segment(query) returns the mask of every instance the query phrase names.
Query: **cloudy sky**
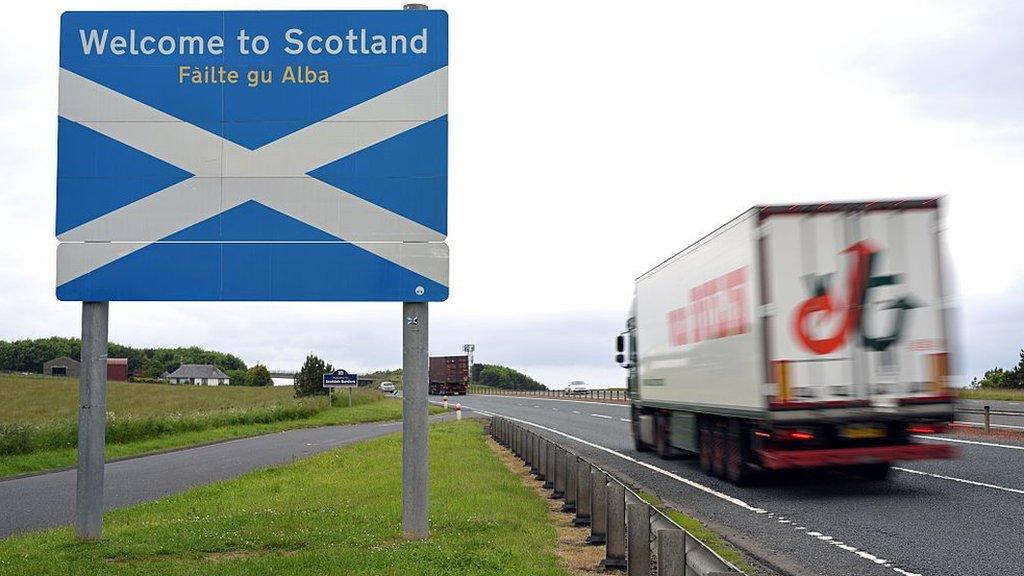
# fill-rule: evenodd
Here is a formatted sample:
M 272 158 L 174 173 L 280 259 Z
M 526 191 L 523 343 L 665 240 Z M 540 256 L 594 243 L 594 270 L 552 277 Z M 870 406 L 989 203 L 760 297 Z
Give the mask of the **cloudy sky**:
M 653 2 L 603 9 L 600 3 L 506 2 L 449 2 L 431 5 L 450 14 L 450 195 L 451 299 L 431 307 L 431 352 L 456 354 L 467 341 L 477 344 L 477 360 L 512 365 L 555 387 L 578 377 L 597 385 L 618 385 L 623 374 L 611 361 L 613 338 L 622 328 L 635 276 L 754 204 L 938 195 L 948 197 L 946 237 L 958 281 L 963 368 L 970 375 L 996 364 L 1010 365 L 1024 345 L 1024 288 L 1022 162 L 1024 155 L 1024 9 L 1010 4 L 911 2 L 697 4 Z M 0 190 L 0 340 L 79 333 L 80 305 L 54 299 L 58 15 L 64 10 L 137 9 L 138 2 L 39 2 L 24 4 L 0 23 L 0 166 L 6 178 Z M 352 371 L 394 367 L 401 363 L 400 304 L 303 303 L 231 304 L 113 303 L 110 339 L 135 346 L 201 345 L 277 368 L 295 368 L 310 351 Z M 398 8 L 401 2 L 307 2 L 305 8 Z M 208 2 L 146 2 L 147 8 L 208 9 Z M 218 8 L 283 8 L 287 3 L 220 1 Z

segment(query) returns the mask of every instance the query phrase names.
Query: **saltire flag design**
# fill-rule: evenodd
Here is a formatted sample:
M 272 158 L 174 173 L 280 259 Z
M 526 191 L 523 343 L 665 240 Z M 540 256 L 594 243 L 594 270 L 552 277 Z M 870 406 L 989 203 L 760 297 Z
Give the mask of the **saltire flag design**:
M 447 202 L 447 15 L 442 11 L 366 11 L 286 12 L 213 12 L 65 13 L 62 18 L 58 140 L 57 211 L 57 297 L 63 300 L 324 300 L 439 301 L 448 297 Z M 132 47 L 114 53 L 113 36 L 223 37 L 222 52 L 130 54 Z M 360 38 L 338 54 L 286 53 L 285 37 L 346 37 L 351 29 Z M 364 53 L 363 37 L 406 38 L 405 50 L 387 54 Z M 236 70 L 237 83 L 194 81 L 190 70 Z M 239 53 L 239 30 L 251 39 L 262 34 L 270 43 L 264 54 Z M 94 41 L 87 55 L 82 42 L 101 38 L 107 34 L 102 54 Z M 271 79 L 250 86 L 247 73 L 256 70 L 258 80 Z M 407 42 L 418 35 L 418 53 Z

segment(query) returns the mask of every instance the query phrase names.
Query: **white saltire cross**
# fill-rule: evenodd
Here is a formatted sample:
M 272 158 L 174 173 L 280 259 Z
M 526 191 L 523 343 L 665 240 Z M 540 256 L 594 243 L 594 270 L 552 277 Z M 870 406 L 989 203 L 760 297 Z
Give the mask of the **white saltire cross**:
M 308 172 L 447 114 L 447 67 L 444 67 L 258 148 L 254 151 L 154 108 L 63 68 L 60 72 L 59 115 L 193 174 L 187 179 L 57 235 L 62 242 L 87 242 L 91 244 L 62 244 L 62 248 L 77 251 L 76 257 L 59 258 L 57 285 L 64 284 L 158 240 L 252 200 L 362 248 L 432 280 L 447 286 L 447 260 L 423 256 L 438 245 L 419 246 L 405 242 L 438 242 L 444 240 L 444 234 L 307 175 Z

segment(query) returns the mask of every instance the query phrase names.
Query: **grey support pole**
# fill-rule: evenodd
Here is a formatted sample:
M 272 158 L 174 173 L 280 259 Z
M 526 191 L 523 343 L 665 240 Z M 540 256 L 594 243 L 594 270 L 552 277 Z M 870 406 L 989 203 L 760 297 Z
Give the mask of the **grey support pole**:
M 578 459 L 576 455 L 570 452 L 566 452 L 565 457 L 566 466 L 565 483 L 564 503 L 561 512 L 572 513 L 576 511 L 576 506 L 578 482 Z
M 556 473 L 555 458 L 556 446 L 549 441 L 545 440 L 545 468 L 543 469 L 544 477 L 544 483 L 542 487 L 546 489 L 554 489 L 554 484 Z
M 650 576 L 651 572 L 650 537 L 650 519 L 649 504 L 637 502 L 631 502 L 627 504 L 628 554 L 628 576 Z
M 79 414 L 75 526 L 76 535 L 80 540 L 97 540 L 102 536 L 105 432 L 105 397 L 107 373 L 109 302 L 82 302 L 82 332 L 79 385 Z
M 403 306 L 403 534 L 406 539 L 422 539 L 428 536 L 428 306 L 426 302 L 405 302 Z
M 590 472 L 591 476 L 591 534 L 587 539 L 587 543 L 597 545 L 606 543 L 607 519 L 607 479 L 606 474 L 602 471 L 592 467 Z
M 626 568 L 625 502 L 625 491 L 622 485 L 613 480 L 608 483 L 606 491 L 607 500 L 606 557 L 600 564 L 604 569 Z
M 577 463 L 577 480 L 576 515 L 573 522 L 574 526 L 586 526 L 591 524 L 591 488 L 592 484 L 591 467 L 587 461 L 581 459 Z
M 666 529 L 657 531 L 657 539 L 658 553 L 657 557 L 658 565 L 658 576 L 685 576 L 686 568 L 685 545 L 685 534 L 682 530 L 674 529 Z
M 555 477 L 553 485 L 553 492 L 550 498 L 557 499 L 564 498 L 565 492 L 566 460 L 566 452 L 561 446 L 556 446 L 554 452 L 555 461 L 554 465 L 555 473 Z

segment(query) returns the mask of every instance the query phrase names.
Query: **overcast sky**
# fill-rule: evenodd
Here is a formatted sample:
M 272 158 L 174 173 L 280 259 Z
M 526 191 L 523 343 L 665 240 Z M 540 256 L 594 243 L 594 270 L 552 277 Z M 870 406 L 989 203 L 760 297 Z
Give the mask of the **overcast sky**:
M 947 240 L 958 282 L 963 367 L 970 376 L 996 364 L 1011 365 L 1024 343 L 1024 197 L 1021 186 L 1024 151 L 1024 9 L 1009 4 L 913 2 L 790 3 L 713 4 L 631 2 L 603 10 L 596 2 L 448 2 L 430 5 L 448 10 L 450 21 L 450 196 L 451 298 L 431 307 L 431 353 L 459 353 L 464 342 L 476 343 L 478 361 L 512 365 L 555 387 L 577 378 L 599 385 L 621 385 L 623 372 L 612 363 L 612 340 L 624 324 L 634 277 L 754 204 L 941 195 L 948 197 Z M 0 163 L 6 182 L 0 189 L 0 339 L 80 334 L 80 304 L 55 300 L 55 170 L 59 12 L 66 10 L 136 9 L 139 2 L 21 2 L 0 24 Z M 309 351 L 347 369 L 362 371 L 401 365 L 400 304 L 303 303 L 231 304 L 112 303 L 110 340 L 137 346 L 203 345 L 277 368 L 296 369 Z M 306 2 L 308 8 L 399 8 L 401 2 Z M 149 9 L 210 9 L 209 2 L 146 2 Z M 220 1 L 217 8 L 286 8 L 288 3 Z

